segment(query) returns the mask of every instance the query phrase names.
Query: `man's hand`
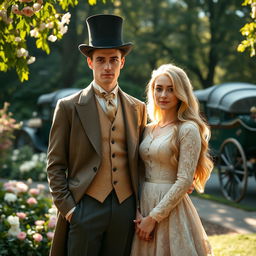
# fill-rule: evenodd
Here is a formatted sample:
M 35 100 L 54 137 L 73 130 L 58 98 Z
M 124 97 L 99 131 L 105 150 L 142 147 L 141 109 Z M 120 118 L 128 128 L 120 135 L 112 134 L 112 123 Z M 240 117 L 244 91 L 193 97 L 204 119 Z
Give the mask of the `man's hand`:
M 66 218 L 66 219 L 70 224 L 70 222 L 72 218 L 73 213 L 69 214 Z

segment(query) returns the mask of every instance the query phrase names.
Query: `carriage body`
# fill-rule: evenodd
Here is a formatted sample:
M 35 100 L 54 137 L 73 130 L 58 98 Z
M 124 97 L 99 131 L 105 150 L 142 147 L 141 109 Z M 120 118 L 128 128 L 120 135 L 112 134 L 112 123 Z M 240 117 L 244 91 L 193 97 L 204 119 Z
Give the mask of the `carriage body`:
M 195 94 L 199 101 L 201 110 L 207 121 L 211 129 L 210 149 L 218 171 L 221 189 L 225 197 L 232 201 L 238 202 L 244 197 L 247 186 L 247 180 L 249 176 L 255 175 L 256 171 L 256 113 L 251 112 L 252 108 L 256 106 L 256 85 L 245 83 L 226 83 L 224 84 L 216 85 L 203 90 L 196 90 Z

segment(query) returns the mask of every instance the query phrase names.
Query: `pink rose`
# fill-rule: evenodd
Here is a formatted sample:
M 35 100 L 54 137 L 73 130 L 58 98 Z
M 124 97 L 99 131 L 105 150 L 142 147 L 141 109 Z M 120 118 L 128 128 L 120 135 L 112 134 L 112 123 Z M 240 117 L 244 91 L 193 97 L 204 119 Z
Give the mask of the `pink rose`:
M 55 216 L 51 216 L 49 221 L 48 226 L 50 228 L 54 228 L 56 226 L 57 218 Z
M 17 236 L 18 239 L 21 240 L 25 240 L 26 238 L 26 233 L 24 232 L 19 232 Z
M 37 204 L 37 200 L 33 197 L 29 197 L 31 198 L 28 198 L 26 202 L 30 205 L 32 205 Z
M 21 219 L 25 219 L 26 218 L 26 214 L 23 212 L 17 212 L 16 215 Z
M 34 15 L 34 12 L 32 8 L 28 6 L 26 7 L 24 7 L 21 11 L 22 14 L 28 17 L 30 17 Z
M 54 232 L 47 232 L 47 238 L 50 240 L 52 240 L 54 235 Z
M 35 220 L 35 225 L 37 226 L 41 226 L 46 222 L 43 220 L 37 220 L 36 222 Z
M 31 188 L 29 191 L 30 194 L 33 195 L 39 195 L 40 194 L 40 190 L 35 188 Z
M 33 236 L 33 239 L 37 242 L 43 241 L 42 240 L 43 238 L 41 234 L 37 233 L 36 232 Z
M 17 182 L 16 187 L 19 193 L 20 192 L 26 192 L 28 189 L 28 187 L 25 183 L 21 182 Z

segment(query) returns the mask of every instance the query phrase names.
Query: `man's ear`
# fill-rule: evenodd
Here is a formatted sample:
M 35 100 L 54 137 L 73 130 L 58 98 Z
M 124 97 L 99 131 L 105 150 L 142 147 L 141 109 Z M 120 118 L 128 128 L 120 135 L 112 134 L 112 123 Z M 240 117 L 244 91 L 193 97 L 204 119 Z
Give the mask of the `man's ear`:
M 92 69 L 93 69 L 93 65 L 92 60 L 90 57 L 87 57 L 87 63 L 89 68 Z
M 120 68 L 121 70 L 124 66 L 125 62 L 125 57 L 122 57 L 121 60 L 121 66 Z

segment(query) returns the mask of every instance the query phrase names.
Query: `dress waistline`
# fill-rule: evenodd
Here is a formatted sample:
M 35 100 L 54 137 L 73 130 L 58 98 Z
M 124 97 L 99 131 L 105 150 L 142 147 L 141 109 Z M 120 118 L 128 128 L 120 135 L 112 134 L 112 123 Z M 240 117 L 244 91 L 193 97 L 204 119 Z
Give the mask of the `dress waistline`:
M 175 183 L 167 180 L 153 179 L 149 178 L 145 178 L 145 181 L 148 182 L 152 183 L 165 184 L 173 184 Z

